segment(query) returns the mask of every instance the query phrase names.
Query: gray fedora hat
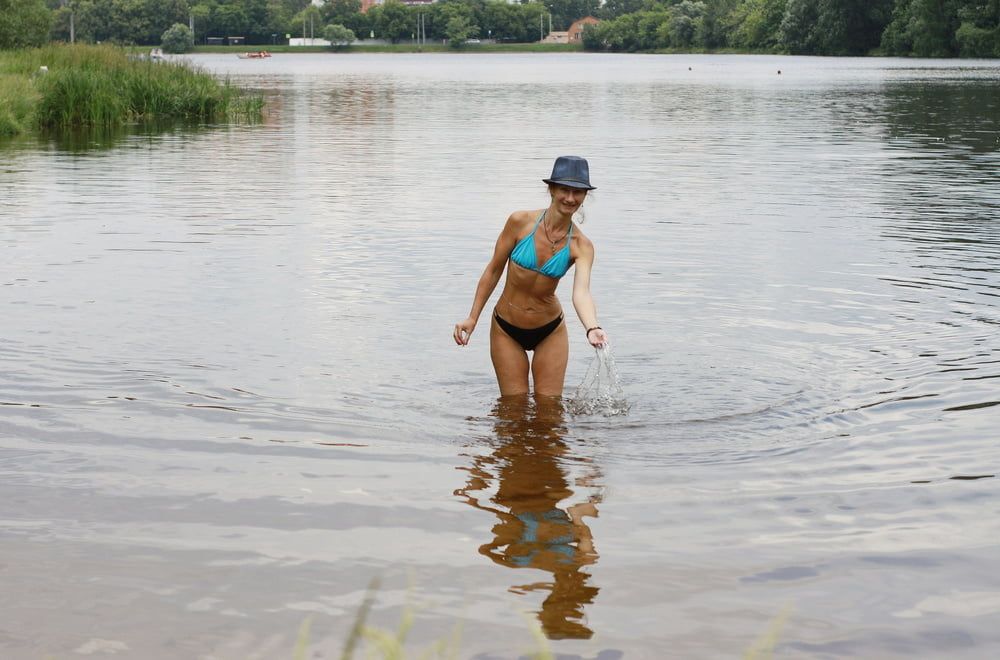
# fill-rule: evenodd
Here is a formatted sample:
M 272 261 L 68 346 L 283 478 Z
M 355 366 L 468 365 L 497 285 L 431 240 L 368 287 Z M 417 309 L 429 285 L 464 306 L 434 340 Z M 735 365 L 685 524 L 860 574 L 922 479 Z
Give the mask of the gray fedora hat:
M 560 156 L 555 161 L 550 178 L 542 180 L 547 183 L 581 189 L 592 190 L 596 188 L 590 184 L 589 175 L 589 165 L 586 159 L 576 156 Z

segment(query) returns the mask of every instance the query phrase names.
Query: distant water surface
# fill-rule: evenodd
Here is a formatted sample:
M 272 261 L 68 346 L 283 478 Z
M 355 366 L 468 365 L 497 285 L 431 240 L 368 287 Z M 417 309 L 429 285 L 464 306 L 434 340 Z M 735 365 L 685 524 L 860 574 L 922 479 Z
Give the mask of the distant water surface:
M 1000 131 L 1000 63 L 979 61 L 710 56 L 277 54 L 266 61 L 200 54 L 192 62 L 266 95 L 270 112 L 262 125 L 193 127 L 0 142 L 0 656 L 29 658 L 108 654 L 144 658 L 290 658 L 307 617 L 314 652 L 337 658 L 372 578 L 381 578 L 369 623 L 394 628 L 409 607 L 417 618 L 408 644 L 419 651 L 462 624 L 460 658 L 511 658 L 537 647 L 529 627 L 539 624 L 559 658 L 738 658 L 775 624 L 777 657 L 980 658 L 1000 656 Z M 547 204 L 542 177 L 564 152 L 588 157 L 595 186 L 582 228 L 596 244 L 593 292 L 630 402 L 629 415 L 575 417 L 550 402 L 498 401 L 489 359 L 485 316 L 468 349 L 454 347 L 450 327 L 467 314 L 476 282 L 508 213 Z M 572 337 L 567 390 L 571 393 L 594 357 L 572 312 L 569 281 L 561 285 Z

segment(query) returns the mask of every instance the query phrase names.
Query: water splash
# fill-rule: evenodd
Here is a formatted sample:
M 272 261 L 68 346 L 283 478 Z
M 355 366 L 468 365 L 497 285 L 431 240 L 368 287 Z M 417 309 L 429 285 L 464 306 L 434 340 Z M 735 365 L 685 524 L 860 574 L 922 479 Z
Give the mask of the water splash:
M 568 403 L 568 410 L 575 415 L 589 415 L 598 414 L 606 416 L 625 415 L 629 410 L 631 405 L 626 399 L 610 347 L 606 345 L 595 350 L 595 356 L 576 391 Z

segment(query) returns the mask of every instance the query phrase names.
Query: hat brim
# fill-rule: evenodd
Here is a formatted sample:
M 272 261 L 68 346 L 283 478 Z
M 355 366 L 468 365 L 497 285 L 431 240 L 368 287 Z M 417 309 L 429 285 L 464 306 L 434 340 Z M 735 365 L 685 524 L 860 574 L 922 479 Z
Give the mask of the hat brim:
M 552 185 L 557 185 L 579 189 L 590 190 L 596 189 L 597 188 L 588 184 L 573 180 L 555 179 L 543 179 L 543 182 Z

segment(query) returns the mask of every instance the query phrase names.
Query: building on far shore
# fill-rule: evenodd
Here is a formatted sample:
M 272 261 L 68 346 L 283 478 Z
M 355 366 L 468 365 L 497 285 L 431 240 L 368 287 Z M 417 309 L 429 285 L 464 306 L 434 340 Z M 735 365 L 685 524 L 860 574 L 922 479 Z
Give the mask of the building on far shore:
M 538 43 L 547 43 L 564 44 L 569 43 L 568 38 L 569 33 L 565 31 L 551 31 Z
M 601 21 L 592 16 L 587 16 L 573 22 L 567 31 L 555 31 L 549 32 L 547 36 L 540 41 L 540 43 L 573 44 L 581 44 L 583 31 L 586 25 L 595 25 Z
M 568 43 L 572 43 L 577 44 L 582 43 L 582 37 L 583 31 L 586 25 L 595 25 L 601 21 L 592 16 L 587 16 L 577 20 L 569 27 L 568 34 Z

